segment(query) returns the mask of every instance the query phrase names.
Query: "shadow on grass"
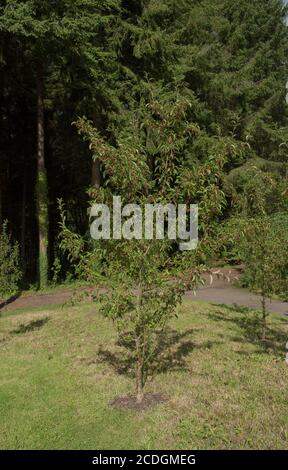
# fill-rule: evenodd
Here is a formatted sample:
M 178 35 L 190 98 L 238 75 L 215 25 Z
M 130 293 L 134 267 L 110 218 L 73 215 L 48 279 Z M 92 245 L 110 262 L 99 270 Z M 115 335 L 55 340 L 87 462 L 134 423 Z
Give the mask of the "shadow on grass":
M 148 375 L 152 376 L 174 370 L 183 371 L 187 370 L 187 359 L 191 352 L 196 348 L 210 349 L 214 346 L 215 342 L 209 341 L 196 346 L 190 337 L 194 332 L 193 328 L 181 333 L 171 329 L 169 329 L 157 336 L 156 343 L 153 352 L 149 358 Z M 106 349 L 99 349 L 98 354 L 98 361 L 107 363 L 117 374 L 126 375 L 130 377 L 134 377 L 135 360 L 134 351 L 134 341 L 127 336 L 117 342 L 117 346 L 121 347 L 122 351 L 113 352 Z
M 15 330 L 11 331 L 12 334 L 19 335 L 23 334 L 37 330 L 41 329 L 44 325 L 48 323 L 49 319 L 49 317 L 45 317 L 45 318 L 34 320 L 26 324 L 20 324 Z
M 243 336 L 237 336 L 232 338 L 233 341 L 241 343 L 249 342 L 259 346 L 259 353 L 267 353 L 269 352 L 277 355 L 285 353 L 285 345 L 288 338 L 288 334 L 271 324 L 269 324 L 269 315 L 267 319 L 267 327 L 266 340 L 262 340 L 262 317 L 260 312 L 246 307 L 241 307 L 235 304 L 234 306 L 220 305 L 218 304 L 214 307 L 220 307 L 225 309 L 224 312 L 221 310 L 208 314 L 209 318 L 215 321 L 224 321 L 236 325 L 241 329 Z M 287 320 L 283 318 L 279 320 L 280 323 L 284 323 L 288 326 Z M 231 313 L 237 315 L 230 316 L 232 315 L 226 316 L 225 311 Z M 247 354 L 243 351 L 238 353 L 241 354 Z
M 1 310 L 5 308 L 7 306 L 14 303 L 20 297 L 22 293 L 20 290 L 19 292 L 12 296 L 8 299 L 0 302 L 0 312 L 1 314 Z

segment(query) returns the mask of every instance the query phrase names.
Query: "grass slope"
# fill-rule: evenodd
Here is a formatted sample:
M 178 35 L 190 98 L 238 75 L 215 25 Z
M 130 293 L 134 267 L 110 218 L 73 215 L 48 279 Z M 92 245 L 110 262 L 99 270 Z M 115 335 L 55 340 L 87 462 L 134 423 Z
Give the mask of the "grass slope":
M 0 449 L 7 449 L 196 449 L 287 449 L 288 429 L 288 368 L 284 361 L 287 336 L 287 319 L 272 316 L 268 341 L 265 348 L 255 339 L 254 314 L 248 311 L 187 301 L 183 306 L 180 318 L 174 321 L 166 338 L 168 353 L 160 352 L 153 380 L 148 382 L 147 391 L 167 393 L 168 401 L 153 410 L 138 412 L 112 409 L 108 404 L 115 396 L 131 393 L 133 386 L 129 361 L 119 346 L 115 346 L 115 334 L 111 324 L 101 317 L 94 305 L 28 312 L 19 312 L 0 318 Z

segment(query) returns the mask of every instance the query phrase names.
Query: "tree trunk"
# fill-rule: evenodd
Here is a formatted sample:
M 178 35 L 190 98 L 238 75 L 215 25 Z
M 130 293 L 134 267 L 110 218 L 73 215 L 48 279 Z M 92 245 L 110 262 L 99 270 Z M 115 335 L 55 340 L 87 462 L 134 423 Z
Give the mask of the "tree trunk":
M 267 315 L 266 302 L 266 298 L 264 294 L 262 294 L 262 340 L 265 341 L 266 339 L 266 328 L 267 326 L 266 321 Z
M 141 404 L 143 402 L 144 396 L 144 385 L 143 381 L 144 367 L 144 362 L 142 350 L 142 344 L 141 337 L 138 337 L 136 341 L 137 354 L 136 371 L 136 395 L 137 403 Z
M 36 194 L 37 214 L 37 218 L 39 234 L 39 262 L 38 266 L 39 272 L 39 285 L 41 289 L 46 286 L 48 281 L 48 226 L 49 222 L 48 217 L 48 195 L 47 174 L 45 164 L 45 140 L 44 117 L 44 75 L 42 65 L 38 65 L 37 68 L 37 131 L 37 177 Z
M 23 270 L 23 272 L 25 272 L 26 264 L 26 248 L 25 250 L 26 244 L 26 215 L 27 193 L 27 174 L 26 163 L 24 162 L 23 183 L 22 190 L 22 194 L 21 221 L 21 245 L 20 243 L 21 249 L 21 262 Z
M 139 281 L 137 296 L 137 307 L 139 318 L 138 317 L 139 322 L 136 331 L 136 397 L 137 403 L 142 404 L 144 397 L 144 359 L 145 361 L 144 355 L 145 353 L 143 345 L 144 336 L 143 333 L 143 328 L 141 324 L 141 312 L 143 291 L 141 283 L 141 275 L 142 267 L 141 265 L 139 276 Z
M 95 161 L 93 158 L 92 164 L 91 186 L 95 188 L 98 189 L 102 186 L 102 175 L 100 162 L 98 158 Z M 93 124 L 95 128 L 99 128 L 98 123 L 99 119 L 98 121 L 96 110 L 94 113 L 93 120 Z
M 99 189 L 102 185 L 102 176 L 100 164 L 99 158 L 94 161 L 93 159 L 92 166 L 92 174 L 91 181 L 92 187 Z

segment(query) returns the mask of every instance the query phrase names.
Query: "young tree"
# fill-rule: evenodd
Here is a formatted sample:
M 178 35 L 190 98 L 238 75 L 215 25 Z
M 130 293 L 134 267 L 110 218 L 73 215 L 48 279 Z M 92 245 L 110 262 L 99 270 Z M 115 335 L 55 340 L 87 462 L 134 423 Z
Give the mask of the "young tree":
M 262 301 L 262 339 L 266 340 L 267 320 L 269 313 L 267 309 L 267 300 L 272 298 L 274 294 L 281 292 L 287 292 L 288 286 L 288 272 L 287 237 L 283 225 L 279 223 L 279 219 L 263 214 L 253 219 L 250 219 L 242 233 L 242 238 L 241 242 L 243 258 L 245 265 L 245 276 L 249 279 L 249 283 L 251 290 L 260 292 Z M 287 224 L 287 215 L 284 222 Z
M 110 288 L 108 292 L 102 299 L 102 310 L 105 315 L 114 321 L 121 339 L 131 344 L 135 365 L 136 399 L 138 404 L 142 404 L 144 397 L 144 387 L 152 360 L 156 351 L 157 338 L 164 330 L 179 305 L 186 290 L 196 289 L 204 269 L 202 265 L 196 263 L 193 255 L 173 256 L 175 240 L 171 240 L 166 236 L 164 240 L 144 239 L 135 224 L 139 215 L 133 213 L 133 223 L 130 218 L 126 222 L 130 240 L 119 239 L 102 241 L 104 279 L 108 280 Z M 162 204 L 192 202 L 190 198 L 195 194 L 195 181 L 190 185 L 195 170 L 184 168 L 176 172 L 177 167 L 183 159 L 183 153 L 198 129 L 186 120 L 190 105 L 188 101 L 180 97 L 173 102 L 169 94 L 163 100 L 163 89 L 159 99 L 152 93 L 149 100 L 143 103 L 138 112 L 139 120 L 135 119 L 135 113 L 130 113 L 128 121 L 115 145 L 109 144 L 93 126 L 90 122 L 82 118 L 76 123 L 80 133 L 89 143 L 93 156 L 101 161 L 105 170 L 106 180 L 105 186 L 93 192 L 94 198 L 92 202 L 105 203 L 112 208 L 112 195 L 122 196 L 123 204 L 134 203 L 144 210 L 145 205 L 158 203 Z M 226 160 L 226 155 L 218 155 L 198 171 L 205 187 L 202 197 L 202 203 L 207 198 L 210 189 L 214 197 L 209 204 L 202 204 L 201 213 L 204 220 L 213 214 L 222 212 L 222 194 L 218 184 L 220 170 Z M 75 260 L 79 259 L 83 245 L 81 238 L 68 230 L 64 216 L 62 220 L 62 244 Z M 179 271 L 172 277 L 171 270 L 178 263 Z M 148 146 L 146 131 L 147 125 L 150 130 Z M 199 203 L 201 198 L 200 192 L 197 188 Z

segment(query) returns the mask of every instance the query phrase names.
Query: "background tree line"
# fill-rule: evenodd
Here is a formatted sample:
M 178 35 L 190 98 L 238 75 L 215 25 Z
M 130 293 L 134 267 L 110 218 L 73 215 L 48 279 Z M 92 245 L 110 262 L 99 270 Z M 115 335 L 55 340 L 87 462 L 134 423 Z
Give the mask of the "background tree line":
M 203 242 L 199 261 L 241 262 L 241 254 L 236 236 L 241 220 L 266 214 L 279 221 L 285 231 L 287 209 L 287 159 L 288 147 L 286 85 L 288 76 L 286 8 L 281 0 L 232 1 L 228 0 L 105 0 L 0 0 L 0 78 L 1 82 L 0 187 L 0 224 L 5 227 L 6 243 L 18 242 L 24 286 L 34 282 L 44 287 L 50 279 L 63 280 L 69 275 L 87 277 L 88 269 L 78 270 L 72 267 L 59 242 L 59 198 L 65 202 L 67 223 L 73 232 L 81 234 L 86 241 L 81 248 L 85 260 L 95 265 L 95 259 L 87 256 L 91 251 L 88 230 L 88 202 L 100 196 L 102 187 L 113 189 L 110 169 L 85 142 L 72 124 L 84 115 L 106 143 L 118 150 L 119 142 L 124 142 L 123 152 L 133 148 L 133 142 L 140 146 L 150 170 L 151 187 L 162 187 L 166 199 L 171 189 L 180 188 L 183 202 L 200 203 L 201 238 Z M 169 173 L 165 164 L 169 161 Z

